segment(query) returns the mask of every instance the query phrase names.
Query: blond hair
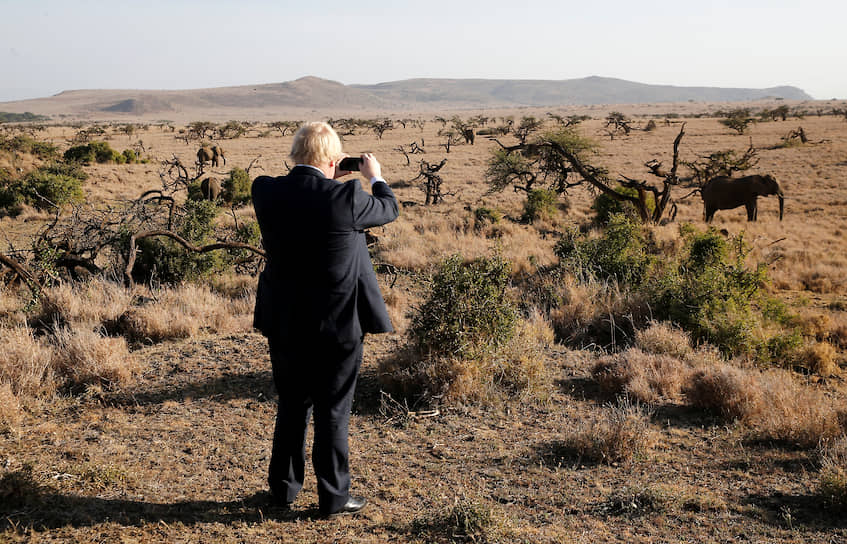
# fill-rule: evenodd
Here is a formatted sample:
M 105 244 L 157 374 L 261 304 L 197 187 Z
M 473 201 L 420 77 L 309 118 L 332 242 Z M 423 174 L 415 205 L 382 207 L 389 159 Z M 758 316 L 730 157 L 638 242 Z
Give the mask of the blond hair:
M 342 153 L 342 147 L 340 139 L 332 127 L 324 122 L 310 122 L 301 126 L 295 134 L 290 153 L 290 158 L 297 164 L 307 164 L 316 166 L 333 161 L 338 159 Z

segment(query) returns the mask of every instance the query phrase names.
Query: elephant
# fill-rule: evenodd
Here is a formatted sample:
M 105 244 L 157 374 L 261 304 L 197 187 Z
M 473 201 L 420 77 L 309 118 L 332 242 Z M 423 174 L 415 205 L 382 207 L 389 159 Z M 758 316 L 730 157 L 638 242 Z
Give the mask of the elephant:
M 784 192 L 773 175 L 751 175 L 738 178 L 733 178 L 726 176 L 719 176 L 709 179 L 701 189 L 701 196 L 704 202 L 706 223 L 712 222 L 716 210 L 732 209 L 742 206 L 746 207 L 748 221 L 757 221 L 757 196 L 777 195 L 779 200 L 779 220 L 783 220 L 784 200 Z
M 213 202 L 217 200 L 221 192 L 221 184 L 217 178 L 206 178 L 201 181 L 200 188 L 204 198 Z
M 207 162 L 211 162 L 211 166 L 217 167 L 219 164 L 219 158 L 223 158 L 223 164 L 226 165 L 226 157 L 223 148 L 217 145 L 207 146 L 203 145 L 198 151 L 197 156 L 198 161 L 202 167 Z

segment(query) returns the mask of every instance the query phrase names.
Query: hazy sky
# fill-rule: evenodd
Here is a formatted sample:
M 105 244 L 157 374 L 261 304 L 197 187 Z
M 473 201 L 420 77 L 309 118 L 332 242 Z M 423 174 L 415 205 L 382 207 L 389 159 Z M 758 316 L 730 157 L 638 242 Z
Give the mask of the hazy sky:
M 0 101 L 47 96 L 69 89 L 183 89 L 281 82 L 312 75 L 347 83 L 375 83 L 417 77 L 539 79 L 559 80 L 598 75 L 654 84 L 761 88 L 794 84 L 819 99 L 847 98 L 847 29 L 847 3 L 843 0 L 740 0 L 672 1 L 422 0 L 417 2 L 373 0 L 320 1 L 222 0 L 0 0 Z

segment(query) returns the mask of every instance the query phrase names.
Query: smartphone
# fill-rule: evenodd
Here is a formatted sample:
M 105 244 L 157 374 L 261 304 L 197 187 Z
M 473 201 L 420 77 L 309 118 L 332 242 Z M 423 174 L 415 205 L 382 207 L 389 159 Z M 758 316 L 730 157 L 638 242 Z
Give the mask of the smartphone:
M 360 165 L 362 161 L 361 157 L 346 157 L 341 160 L 338 164 L 338 169 L 344 171 L 360 171 Z

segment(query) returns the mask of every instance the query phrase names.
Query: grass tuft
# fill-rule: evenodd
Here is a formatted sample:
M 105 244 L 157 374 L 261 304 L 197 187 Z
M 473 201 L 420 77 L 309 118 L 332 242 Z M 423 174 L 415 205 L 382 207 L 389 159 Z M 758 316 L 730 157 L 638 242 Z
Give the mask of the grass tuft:
M 630 460 L 635 456 L 644 452 L 649 448 L 650 439 L 649 415 L 640 405 L 623 397 L 617 404 L 607 404 L 596 417 L 579 421 L 574 429 L 563 438 L 560 445 L 564 453 L 591 462 L 610 464 Z

